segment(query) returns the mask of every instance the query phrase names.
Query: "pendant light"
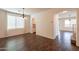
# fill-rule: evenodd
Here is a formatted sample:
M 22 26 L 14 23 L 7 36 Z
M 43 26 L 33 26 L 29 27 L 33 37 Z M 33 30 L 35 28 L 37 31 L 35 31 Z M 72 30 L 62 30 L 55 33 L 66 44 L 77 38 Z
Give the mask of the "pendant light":
M 23 10 L 23 19 L 25 15 L 24 14 L 24 7 Z

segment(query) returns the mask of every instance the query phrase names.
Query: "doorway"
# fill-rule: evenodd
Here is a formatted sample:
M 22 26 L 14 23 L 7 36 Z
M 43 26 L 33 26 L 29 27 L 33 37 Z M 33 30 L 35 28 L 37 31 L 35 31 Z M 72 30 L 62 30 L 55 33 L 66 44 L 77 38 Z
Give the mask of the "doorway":
M 57 14 L 58 29 L 57 27 L 58 31 L 57 33 L 58 37 L 58 38 L 62 44 L 68 46 L 68 48 L 71 44 L 72 43 L 76 44 L 76 19 L 77 21 L 76 15 L 77 17 L 76 11 L 63 11 Z
M 32 33 L 35 34 L 36 34 L 36 23 L 35 18 L 32 18 Z

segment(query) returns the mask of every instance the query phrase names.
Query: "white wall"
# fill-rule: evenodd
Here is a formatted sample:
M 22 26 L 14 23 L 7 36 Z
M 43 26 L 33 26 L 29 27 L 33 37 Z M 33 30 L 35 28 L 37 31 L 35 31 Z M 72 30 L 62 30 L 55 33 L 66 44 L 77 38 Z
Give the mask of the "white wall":
M 22 34 L 31 32 L 29 31 L 30 29 L 30 16 L 26 16 L 25 21 L 25 28 L 23 29 L 18 29 L 8 30 L 7 32 L 7 12 L 2 10 L 0 10 L 0 38 L 7 37 L 8 36 L 12 36 Z
M 54 17 L 54 37 L 55 37 L 59 35 L 60 35 L 59 27 L 59 23 L 58 16 L 57 13 Z
M 42 36 L 53 39 L 55 39 L 54 36 L 54 34 L 53 29 L 54 31 L 53 26 L 53 22 L 54 18 L 53 20 L 53 14 L 52 10 L 47 10 L 49 11 L 45 11 L 38 14 L 32 16 L 35 18 L 36 22 L 36 34 Z

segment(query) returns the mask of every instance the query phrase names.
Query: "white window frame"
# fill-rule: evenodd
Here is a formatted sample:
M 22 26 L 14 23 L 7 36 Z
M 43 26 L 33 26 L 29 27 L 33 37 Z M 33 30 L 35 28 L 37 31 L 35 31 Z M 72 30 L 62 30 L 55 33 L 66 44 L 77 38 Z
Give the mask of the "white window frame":
M 24 23 L 23 25 L 23 27 L 21 27 L 17 25 L 18 23 L 17 21 L 18 20 L 17 17 L 23 17 L 19 15 L 16 15 L 16 14 L 11 14 L 11 13 L 7 14 L 7 30 L 11 30 L 11 29 L 24 29 L 24 24 L 25 24 L 25 21 L 22 22 Z M 8 27 L 8 16 L 10 15 L 10 16 L 15 16 L 15 24 L 14 25 L 15 25 L 15 28 L 10 28 Z M 24 19 L 23 19 L 24 20 Z

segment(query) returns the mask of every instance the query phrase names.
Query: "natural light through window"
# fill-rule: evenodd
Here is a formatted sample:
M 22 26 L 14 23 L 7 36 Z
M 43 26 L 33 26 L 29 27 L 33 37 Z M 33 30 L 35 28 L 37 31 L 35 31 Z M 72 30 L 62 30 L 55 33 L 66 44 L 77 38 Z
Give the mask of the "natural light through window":
M 16 24 L 16 28 L 24 28 L 24 19 L 21 17 L 17 17 Z
M 69 20 L 65 20 L 65 27 L 74 27 L 72 26 L 76 25 L 76 19 L 70 19 L 72 20 L 67 19 Z
M 7 29 L 15 29 L 20 28 L 24 28 L 24 19 L 22 17 L 18 16 L 11 15 L 7 15 Z
M 69 20 L 65 20 L 65 27 L 70 27 L 70 21 Z

